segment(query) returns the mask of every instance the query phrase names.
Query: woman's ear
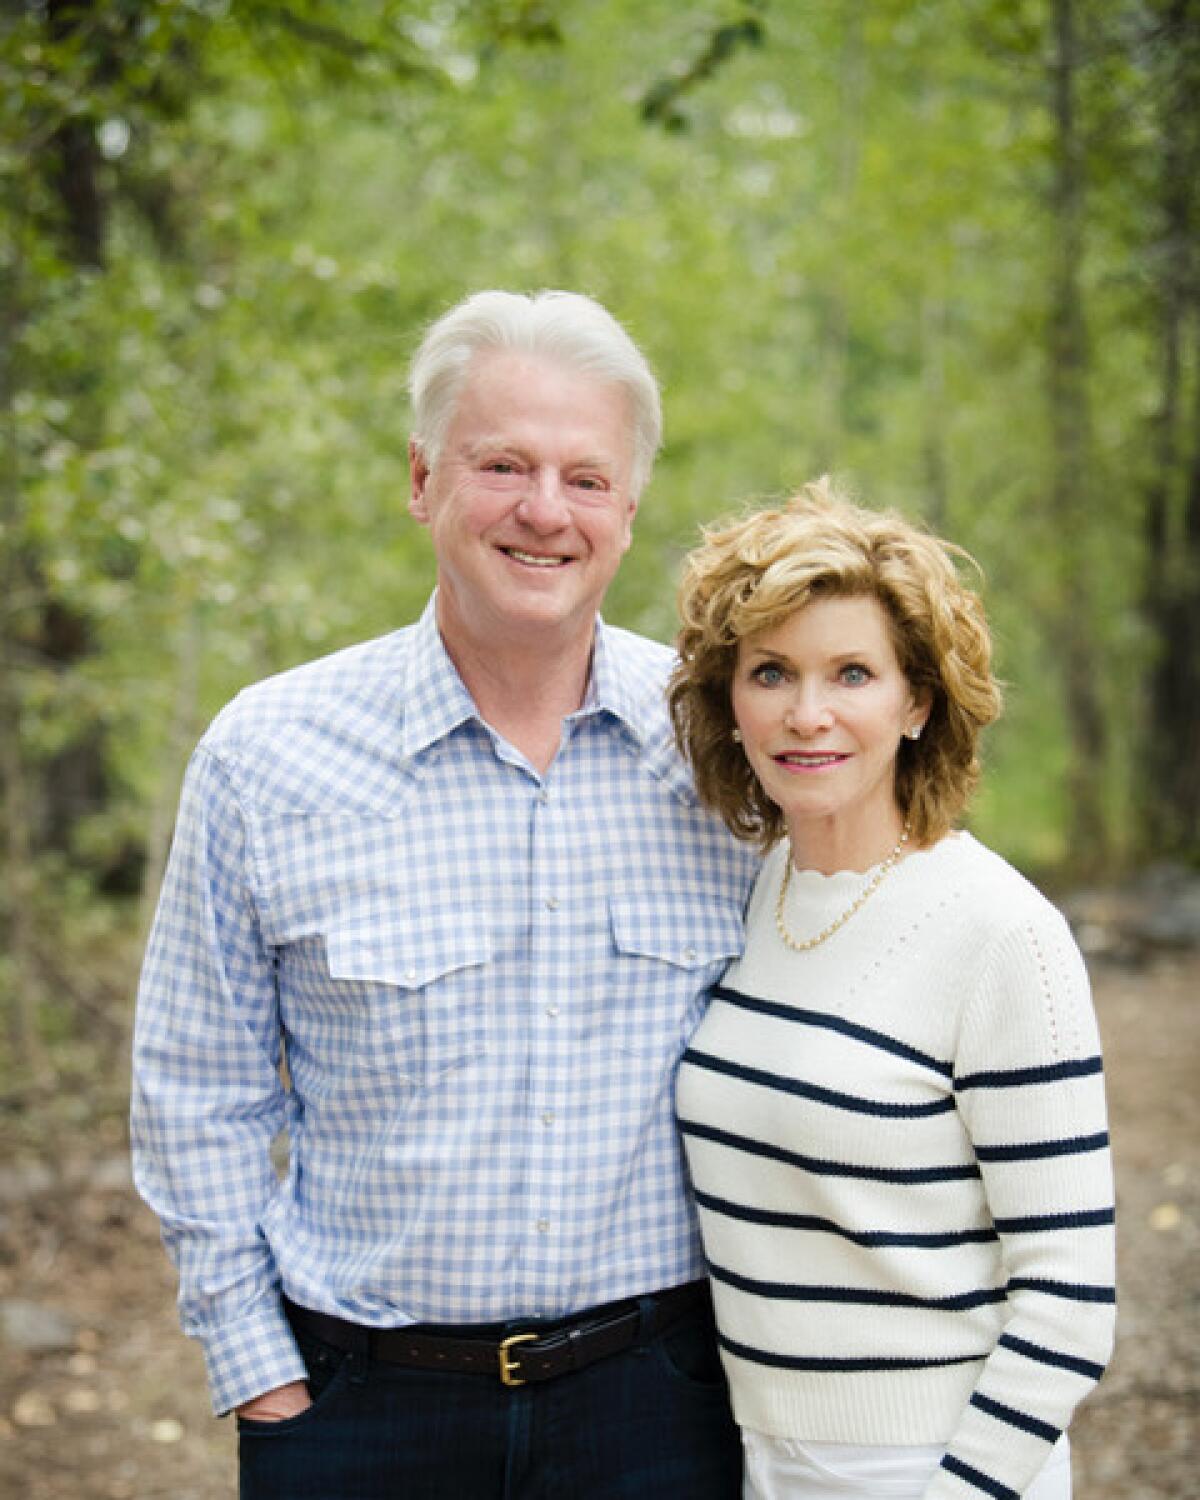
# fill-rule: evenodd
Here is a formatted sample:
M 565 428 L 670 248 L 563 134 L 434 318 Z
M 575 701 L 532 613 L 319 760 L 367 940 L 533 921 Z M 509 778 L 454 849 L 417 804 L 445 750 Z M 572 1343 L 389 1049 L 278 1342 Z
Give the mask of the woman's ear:
M 932 710 L 932 693 L 928 688 L 913 692 L 909 715 L 904 732 L 905 737 L 913 741 L 919 740 Z

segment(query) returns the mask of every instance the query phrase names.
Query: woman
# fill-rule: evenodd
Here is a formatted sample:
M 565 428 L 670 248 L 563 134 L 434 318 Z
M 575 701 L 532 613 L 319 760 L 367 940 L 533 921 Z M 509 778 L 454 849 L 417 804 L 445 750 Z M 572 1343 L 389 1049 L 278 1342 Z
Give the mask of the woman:
M 1000 710 L 983 610 L 953 566 L 960 553 L 897 517 L 858 509 L 836 498 L 823 480 L 785 507 L 716 527 L 688 560 L 681 592 L 680 663 L 670 690 L 674 723 L 702 799 L 767 854 L 750 904 L 746 953 L 728 972 L 680 1065 L 677 1106 L 701 1214 L 726 1370 L 746 1449 L 746 1497 L 1062 1500 L 1071 1493 L 1065 1425 L 1109 1357 L 1114 1319 L 1113 1193 L 1097 1032 L 1083 964 L 1060 915 L 1013 868 L 954 825 L 978 777 L 978 733 Z

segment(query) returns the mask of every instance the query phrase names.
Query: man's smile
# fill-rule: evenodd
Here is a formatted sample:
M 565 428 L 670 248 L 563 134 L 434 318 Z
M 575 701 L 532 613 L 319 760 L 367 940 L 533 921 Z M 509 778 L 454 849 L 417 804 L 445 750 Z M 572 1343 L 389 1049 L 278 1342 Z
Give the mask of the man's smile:
M 558 554 L 535 554 L 516 547 L 502 546 L 498 549 L 512 559 L 524 565 L 542 568 L 552 568 L 565 566 L 574 559 L 567 556 Z

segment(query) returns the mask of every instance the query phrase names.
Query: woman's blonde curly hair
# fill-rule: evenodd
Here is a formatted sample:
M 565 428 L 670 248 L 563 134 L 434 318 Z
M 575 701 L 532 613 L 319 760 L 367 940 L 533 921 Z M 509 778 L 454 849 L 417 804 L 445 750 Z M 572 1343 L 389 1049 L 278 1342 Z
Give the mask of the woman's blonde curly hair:
M 896 770 L 896 797 L 916 846 L 932 843 L 952 828 L 979 779 L 978 734 L 1001 711 L 1001 692 L 991 672 L 991 640 L 981 601 L 961 580 L 956 562 L 978 567 L 964 550 L 938 539 L 897 513 L 868 511 L 845 500 L 824 477 L 808 485 L 785 506 L 757 511 L 704 529 L 702 543 L 686 557 L 679 593 L 679 660 L 669 686 L 669 705 L 678 744 L 693 768 L 698 795 L 737 836 L 768 850 L 785 832 L 782 814 L 765 794 L 734 737 L 731 685 L 740 641 L 775 628 L 816 598 L 865 596 L 878 600 L 887 615 L 899 663 L 915 694 L 932 705 L 921 739 L 900 741 Z

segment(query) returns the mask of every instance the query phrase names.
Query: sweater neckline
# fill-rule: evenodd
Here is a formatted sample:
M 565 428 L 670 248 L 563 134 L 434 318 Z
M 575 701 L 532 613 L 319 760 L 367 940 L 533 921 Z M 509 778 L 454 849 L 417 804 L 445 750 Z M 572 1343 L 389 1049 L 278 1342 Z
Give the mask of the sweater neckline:
M 876 875 L 884 861 L 880 860 L 865 870 L 842 869 L 828 874 L 811 868 L 798 869 L 793 867 L 789 892 L 809 898 L 823 899 L 827 897 L 855 892 Z M 952 830 L 929 847 L 909 849 L 898 862 L 893 875 L 902 869 L 917 866 L 948 847 L 960 846 L 971 836 L 964 830 Z M 781 846 L 782 852 L 779 867 L 781 877 L 785 863 L 790 857 L 790 847 L 785 839 Z

